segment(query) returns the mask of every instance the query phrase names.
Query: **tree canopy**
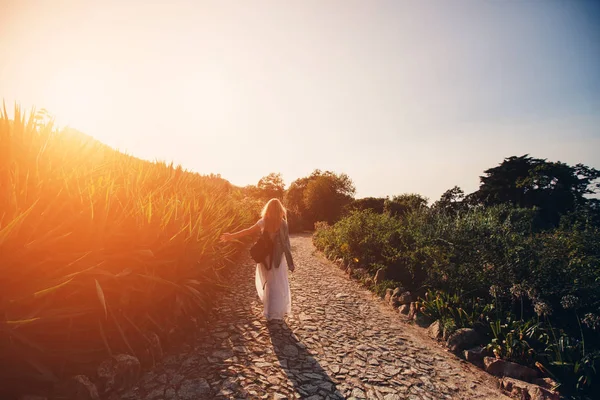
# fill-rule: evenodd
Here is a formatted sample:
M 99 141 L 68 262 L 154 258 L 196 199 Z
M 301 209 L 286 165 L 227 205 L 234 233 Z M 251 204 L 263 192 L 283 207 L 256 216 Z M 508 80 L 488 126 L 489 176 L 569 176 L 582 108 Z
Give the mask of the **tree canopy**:
M 581 164 L 570 166 L 561 162 L 552 162 L 523 155 L 519 157 L 514 156 L 507 158 L 499 165 L 484 171 L 485 175 L 480 177 L 481 183 L 479 190 L 469 195 L 469 202 L 484 205 L 491 205 L 507 203 L 520 207 L 529 208 L 535 207 L 539 208 L 542 218 L 555 226 L 559 221 L 561 216 L 573 211 L 579 206 L 587 204 L 589 200 L 586 195 L 593 194 L 600 186 L 597 181 L 600 177 L 600 171 Z
M 291 183 L 289 188 L 286 193 L 285 202 L 289 210 L 295 214 L 302 220 L 304 227 L 311 228 L 318 221 L 335 222 L 340 216 L 345 206 L 351 202 L 356 190 L 354 185 L 349 176 L 343 173 L 339 174 L 329 171 L 321 171 L 317 169 L 310 176 L 298 179 Z

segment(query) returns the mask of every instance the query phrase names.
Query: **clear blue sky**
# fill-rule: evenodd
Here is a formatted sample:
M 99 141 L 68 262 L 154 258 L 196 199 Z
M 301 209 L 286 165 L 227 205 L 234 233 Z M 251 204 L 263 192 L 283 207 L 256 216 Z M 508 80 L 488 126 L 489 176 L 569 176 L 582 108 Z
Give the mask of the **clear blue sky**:
M 354 180 L 360 197 L 418 192 L 435 201 L 444 190 L 459 184 L 467 193 L 477 189 L 482 170 L 500 163 L 504 157 L 529 153 L 533 156 L 600 167 L 600 1 L 398 1 L 133 1 L 57 1 L 0 0 L 0 96 L 10 103 L 47 108 L 63 124 L 68 124 L 110 145 L 142 158 L 169 160 L 200 173 L 219 173 L 237 185 L 253 184 L 269 172 L 281 172 L 287 184 L 317 168 L 347 173 Z

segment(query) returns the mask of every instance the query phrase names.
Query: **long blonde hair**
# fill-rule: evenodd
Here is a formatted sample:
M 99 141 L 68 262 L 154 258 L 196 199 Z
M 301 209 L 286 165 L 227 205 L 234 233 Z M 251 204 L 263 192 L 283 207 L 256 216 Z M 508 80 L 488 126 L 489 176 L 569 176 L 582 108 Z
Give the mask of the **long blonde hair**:
M 265 225 L 264 229 L 268 232 L 274 232 L 278 230 L 280 225 L 283 220 L 287 220 L 287 213 L 285 208 L 279 199 L 273 198 L 267 202 L 262 211 L 261 215 L 264 221 Z

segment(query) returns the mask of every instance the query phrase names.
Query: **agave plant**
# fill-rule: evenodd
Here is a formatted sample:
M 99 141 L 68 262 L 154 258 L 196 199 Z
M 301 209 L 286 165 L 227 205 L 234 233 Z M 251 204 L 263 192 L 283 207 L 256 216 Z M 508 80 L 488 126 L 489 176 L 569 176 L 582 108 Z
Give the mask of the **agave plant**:
M 149 333 L 166 334 L 174 324 L 206 315 L 216 294 L 223 285 L 220 272 L 235 259 L 241 248 L 239 244 L 224 244 L 217 242 L 221 232 L 234 229 L 254 218 L 237 205 L 239 197 L 229 183 L 219 178 L 203 176 L 161 163 L 150 163 L 120 153 L 78 132 L 54 130 L 51 121 L 41 125 L 33 112 L 28 118 L 16 107 L 14 117 L 10 119 L 5 109 L 0 116 L 0 275 L 0 362 L 14 367 L 0 371 L 0 385 L 7 382 L 31 385 L 54 382 L 66 375 L 92 370 L 103 357 L 119 352 L 142 356 L 150 342 Z

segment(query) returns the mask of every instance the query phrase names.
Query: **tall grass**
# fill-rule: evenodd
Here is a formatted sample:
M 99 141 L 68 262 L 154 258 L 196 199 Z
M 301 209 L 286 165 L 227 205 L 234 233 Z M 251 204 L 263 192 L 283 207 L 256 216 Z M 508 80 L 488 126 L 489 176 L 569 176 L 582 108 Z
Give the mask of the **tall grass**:
M 213 176 L 202 176 L 162 163 L 152 163 L 122 154 L 82 134 L 71 131 L 57 132 L 50 123 L 37 127 L 33 113 L 27 117 L 17 107 L 13 119 L 9 118 L 5 108 L 0 115 L 0 366 L 0 383 L 2 387 L 54 382 L 71 374 L 93 370 L 100 359 L 122 351 L 143 358 L 148 352 L 151 332 L 164 337 L 173 326 L 191 318 L 202 319 L 208 311 L 221 282 L 220 271 L 229 264 L 240 250 L 238 245 L 223 245 L 218 242 L 219 234 L 247 223 L 254 217 L 236 205 L 238 194 L 228 182 Z

